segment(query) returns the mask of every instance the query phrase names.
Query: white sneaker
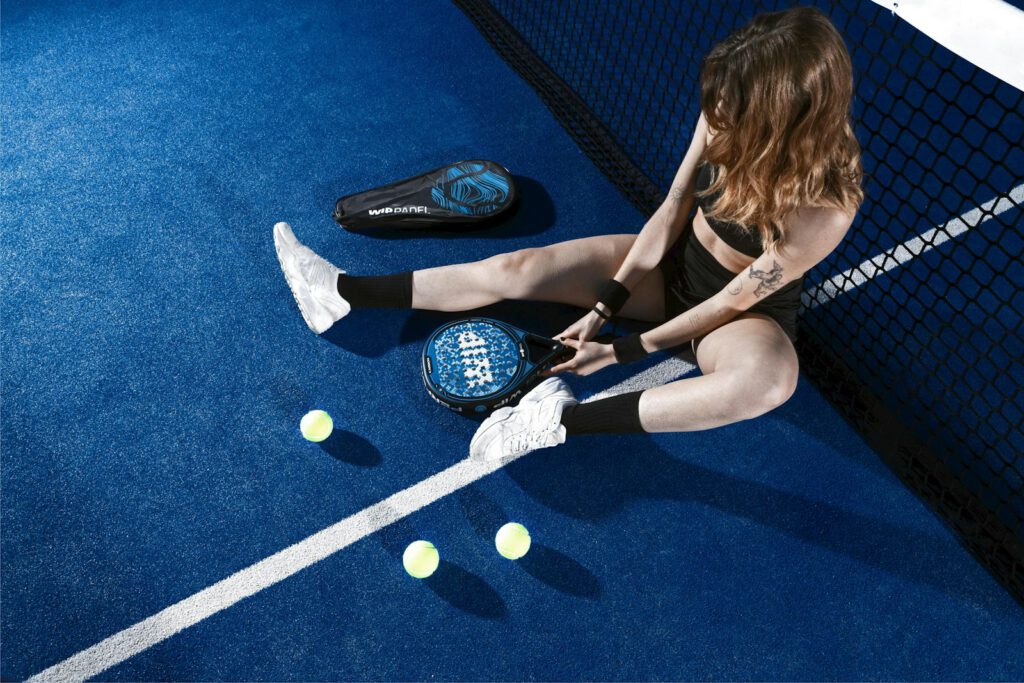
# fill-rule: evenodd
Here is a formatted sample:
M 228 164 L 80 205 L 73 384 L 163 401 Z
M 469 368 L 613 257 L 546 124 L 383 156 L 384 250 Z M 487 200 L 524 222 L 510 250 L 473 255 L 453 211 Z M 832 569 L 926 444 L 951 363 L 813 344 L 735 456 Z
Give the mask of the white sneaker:
M 286 222 L 278 222 L 274 227 L 274 241 L 280 265 L 306 324 L 317 334 L 321 334 L 350 312 L 352 306 L 338 293 L 337 286 L 338 275 L 344 272 L 299 242 Z
M 537 449 L 559 445 L 565 442 L 566 432 L 560 421 L 564 408 L 577 403 L 570 389 L 562 379 L 552 376 L 524 395 L 517 406 L 502 408 L 491 414 L 479 427 L 470 444 L 470 457 L 488 460 L 519 456 Z

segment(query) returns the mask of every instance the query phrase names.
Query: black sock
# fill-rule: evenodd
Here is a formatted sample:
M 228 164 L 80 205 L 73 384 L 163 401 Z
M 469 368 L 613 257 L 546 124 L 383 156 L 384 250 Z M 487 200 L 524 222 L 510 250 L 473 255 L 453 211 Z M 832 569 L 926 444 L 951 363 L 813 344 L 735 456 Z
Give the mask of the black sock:
M 635 391 L 587 403 L 580 403 L 567 408 L 562 412 L 561 423 L 566 429 L 567 435 L 595 433 L 615 433 L 644 432 L 639 415 L 639 402 L 642 391 Z
M 412 308 L 412 270 L 400 273 L 382 276 L 353 276 L 346 274 L 339 274 L 337 284 L 338 293 L 354 308 Z

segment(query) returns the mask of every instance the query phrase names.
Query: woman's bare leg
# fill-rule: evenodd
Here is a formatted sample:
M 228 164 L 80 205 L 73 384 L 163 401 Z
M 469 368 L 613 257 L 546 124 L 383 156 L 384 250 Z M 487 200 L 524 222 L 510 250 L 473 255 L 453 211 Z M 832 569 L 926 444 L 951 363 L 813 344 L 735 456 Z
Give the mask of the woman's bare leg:
M 274 242 L 280 266 L 307 326 L 317 334 L 322 334 L 355 308 L 390 307 L 462 312 L 506 299 L 521 299 L 560 302 L 589 308 L 595 304 L 601 287 L 619 268 L 636 239 L 636 235 L 623 234 L 591 237 L 501 254 L 479 261 L 382 276 L 351 276 L 301 243 L 287 223 L 279 221 L 274 227 Z M 665 307 L 662 274 L 656 267 L 633 288 L 632 296 L 620 313 L 624 316 L 649 321 L 662 321 Z
M 575 239 L 543 247 L 518 250 L 474 262 L 450 265 L 414 271 L 412 308 L 442 311 L 462 311 L 476 308 L 507 299 L 559 302 L 589 308 L 594 304 L 602 286 L 618 269 L 635 240 L 636 235 L 620 234 Z M 664 319 L 664 295 L 662 274 L 656 268 L 638 283 L 621 312 L 623 316 L 645 321 L 660 321 Z
M 640 398 L 639 408 L 641 425 L 646 432 L 670 432 L 703 430 L 757 417 L 784 403 L 795 392 L 798 376 L 798 359 L 792 344 L 779 325 L 769 317 L 752 313 L 747 313 L 708 334 L 698 347 L 696 356 L 703 375 L 677 381 L 645 391 Z

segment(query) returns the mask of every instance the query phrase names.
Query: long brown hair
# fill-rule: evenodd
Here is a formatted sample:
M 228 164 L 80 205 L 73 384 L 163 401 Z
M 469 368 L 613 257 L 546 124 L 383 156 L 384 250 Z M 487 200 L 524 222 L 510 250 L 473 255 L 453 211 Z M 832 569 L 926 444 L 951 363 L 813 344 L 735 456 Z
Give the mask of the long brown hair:
M 701 107 L 714 136 L 706 151 L 706 160 L 715 167 L 714 181 L 705 194 L 721 193 L 707 216 L 732 221 L 759 231 L 764 247 L 785 238 L 783 219 L 795 209 L 812 206 L 837 208 L 852 214 L 862 202 L 860 147 L 854 135 L 850 118 L 853 84 L 851 60 L 843 39 L 826 15 L 814 8 L 798 7 L 786 11 L 761 14 L 713 48 L 705 58 L 701 73 Z

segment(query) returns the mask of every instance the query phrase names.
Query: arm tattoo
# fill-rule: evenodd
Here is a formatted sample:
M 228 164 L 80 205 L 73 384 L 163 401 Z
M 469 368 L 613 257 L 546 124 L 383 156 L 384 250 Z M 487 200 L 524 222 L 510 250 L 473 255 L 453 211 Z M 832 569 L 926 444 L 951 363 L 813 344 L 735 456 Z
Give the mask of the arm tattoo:
M 742 290 L 742 280 L 738 279 L 735 283 L 727 288 L 727 292 L 731 295 L 738 295 Z
M 749 272 L 750 277 L 756 279 L 760 280 L 754 292 L 755 297 L 761 297 L 766 295 L 778 288 L 782 281 L 783 277 L 783 271 L 781 266 L 774 260 L 772 268 L 769 272 L 757 270 L 751 265 Z
M 680 203 L 684 201 L 686 194 L 684 188 L 680 187 L 672 189 L 670 194 L 672 198 L 675 202 Z

